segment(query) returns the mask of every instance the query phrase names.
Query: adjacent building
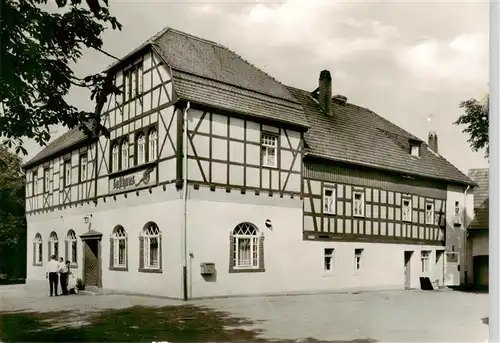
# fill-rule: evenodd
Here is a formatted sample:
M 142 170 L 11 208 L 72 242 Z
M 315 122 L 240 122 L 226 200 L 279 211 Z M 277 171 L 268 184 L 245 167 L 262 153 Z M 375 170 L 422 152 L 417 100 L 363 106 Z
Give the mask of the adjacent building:
M 419 277 L 429 277 L 435 286 L 459 284 L 465 237 L 465 208 L 473 182 L 438 153 L 436 133 L 425 142 L 368 109 L 349 103 L 344 95 L 333 95 L 331 72 L 321 71 L 316 91 L 285 86 L 223 46 L 167 27 L 107 70 L 124 93 L 110 98 L 101 117 L 111 136 L 89 138 L 75 128 L 55 140 L 25 165 L 28 236 L 33 248 L 28 249 L 28 282 L 44 281 L 47 259 L 52 253 L 72 261 L 73 271 L 90 286 L 185 299 L 216 296 L 337 291 L 343 290 L 419 288 Z
M 467 253 L 469 260 L 468 264 L 472 267 L 470 274 L 471 278 L 467 282 L 478 288 L 487 288 L 489 284 L 488 280 L 489 266 L 489 175 L 489 168 L 483 168 L 481 169 L 470 169 L 467 175 L 478 184 L 473 190 L 474 198 L 474 208 L 473 219 L 468 228 Z

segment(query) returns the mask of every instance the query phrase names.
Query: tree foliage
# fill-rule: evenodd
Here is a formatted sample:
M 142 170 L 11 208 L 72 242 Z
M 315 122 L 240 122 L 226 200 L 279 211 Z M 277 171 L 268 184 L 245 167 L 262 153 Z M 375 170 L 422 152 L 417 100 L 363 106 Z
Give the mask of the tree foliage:
M 9 147 L 15 147 L 17 152 L 27 153 L 23 146 L 23 137 L 33 139 L 43 146 L 50 140 L 50 126 L 60 124 L 69 128 L 80 127 L 87 135 L 109 134 L 99 120 L 100 113 L 108 95 L 112 93 L 119 94 L 119 89 L 114 86 L 110 77 L 103 72 L 82 78 L 76 77 L 70 65 L 81 59 L 84 48 L 91 48 L 106 53 L 102 49 L 103 44 L 102 35 L 109 25 L 114 29 L 121 30 L 121 24 L 110 13 L 107 0 L 103 0 L 102 6 L 97 0 L 86 0 L 86 4 L 79 0 L 55 0 L 58 10 L 50 12 L 46 0 L 0 0 L 0 136 L 5 138 L 4 143 Z M 87 88 L 91 91 L 91 99 L 97 103 L 93 112 L 81 111 L 65 100 L 72 86 Z
M 4 147 L 0 145 L 0 252 L 3 247 L 16 245 L 22 241 L 26 233 L 25 208 L 25 179 L 21 169 L 22 161 L 20 157 L 10 152 Z
M 470 99 L 460 103 L 459 107 L 464 109 L 465 113 L 460 116 L 454 123 L 456 125 L 465 125 L 467 126 L 461 131 L 469 136 L 467 141 L 473 151 L 478 151 L 484 148 L 488 158 L 489 154 L 489 95 L 484 100 Z

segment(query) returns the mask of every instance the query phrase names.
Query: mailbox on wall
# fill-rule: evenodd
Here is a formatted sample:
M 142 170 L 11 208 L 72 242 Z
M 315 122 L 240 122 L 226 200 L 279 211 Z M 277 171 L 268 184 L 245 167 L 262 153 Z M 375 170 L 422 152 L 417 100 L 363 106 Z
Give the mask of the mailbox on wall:
M 201 275 L 211 275 L 215 273 L 215 264 L 213 263 L 202 263 L 200 264 L 201 270 Z

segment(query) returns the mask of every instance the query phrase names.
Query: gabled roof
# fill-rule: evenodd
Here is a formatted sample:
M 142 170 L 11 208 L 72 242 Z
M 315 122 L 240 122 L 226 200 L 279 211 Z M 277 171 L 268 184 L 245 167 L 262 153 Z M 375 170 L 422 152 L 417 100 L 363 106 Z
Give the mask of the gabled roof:
M 474 196 L 474 220 L 470 223 L 469 229 L 475 230 L 480 229 L 487 229 L 489 226 L 489 168 L 483 168 L 479 169 L 469 169 L 468 176 L 477 183 L 477 186 L 473 188 L 472 193 Z
M 325 114 L 310 92 L 292 87 L 288 87 L 289 91 L 302 103 L 310 129 L 305 133 L 306 151 L 309 155 L 327 159 L 393 171 L 410 175 L 415 175 L 465 184 L 474 184 L 471 180 L 443 157 L 428 148 L 427 144 L 411 134 L 368 109 L 348 103 L 343 104 L 332 100 L 332 116 Z M 410 140 L 421 142 L 420 157 L 410 155 Z
M 77 144 L 86 140 L 87 139 L 87 135 L 77 127 L 75 127 L 62 135 L 51 142 L 42 150 L 26 163 L 25 163 L 23 167 L 26 168 L 39 162 L 43 161 L 48 158 L 60 152 Z
M 269 75 L 245 60 L 234 52 L 217 43 L 194 36 L 171 28 L 166 27 L 128 55 L 131 56 L 147 46 L 151 46 L 172 70 L 173 85 L 179 99 L 190 101 L 209 106 L 218 109 L 227 110 L 247 115 L 269 119 L 291 124 L 306 129 L 308 126 L 301 107 L 295 98 L 290 94 L 285 86 Z M 116 63 L 109 68 L 111 69 L 119 65 Z

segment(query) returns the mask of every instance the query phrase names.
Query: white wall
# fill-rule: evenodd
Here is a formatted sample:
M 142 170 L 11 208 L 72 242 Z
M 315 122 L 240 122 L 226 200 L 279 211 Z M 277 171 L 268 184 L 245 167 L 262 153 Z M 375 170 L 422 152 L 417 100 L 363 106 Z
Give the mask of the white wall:
M 412 275 L 411 284 L 412 288 L 420 288 L 419 276 L 429 276 L 431 280 L 442 279 L 442 260 L 436 266 L 435 255 L 436 247 L 415 245 L 304 241 L 302 237 L 302 202 L 298 199 L 281 200 L 282 206 L 272 205 L 268 196 L 260 197 L 250 194 L 230 193 L 224 202 L 222 195 L 200 187 L 199 191 L 190 189 L 188 232 L 188 250 L 193 256 L 190 260 L 190 298 L 215 296 L 272 293 L 284 293 L 373 289 L 404 289 L 404 250 L 415 251 L 412 258 Z M 265 235 L 264 249 L 265 272 L 245 273 L 229 273 L 229 234 L 240 222 L 251 222 Z M 335 264 L 333 272 L 325 272 L 323 265 L 325 248 L 335 248 Z M 206 279 L 200 275 L 200 263 L 215 262 L 216 276 L 213 280 Z M 422 274 L 420 264 L 420 250 L 431 250 L 429 273 Z M 354 267 L 354 251 L 357 247 L 364 249 L 362 271 L 356 271 Z M 268 219 L 272 221 L 272 230 L 266 227 L 264 222 Z
M 114 201 L 112 197 L 107 198 L 106 203 L 100 202 L 97 207 L 88 205 L 35 216 L 28 216 L 28 252 L 27 281 L 45 280 L 45 275 L 48 257 L 48 238 L 51 231 L 56 231 L 59 238 L 60 256 L 64 256 L 64 239 L 69 229 L 73 229 L 78 237 L 78 268 L 72 270 L 78 278 L 82 277 L 83 251 L 83 244 L 79 236 L 88 231 L 88 224 L 84 224 L 84 215 L 92 213 L 91 229 L 102 233 L 102 282 L 103 288 L 123 291 L 158 295 L 181 298 L 182 285 L 181 280 L 182 274 L 180 248 L 181 244 L 180 229 L 181 225 L 182 201 L 179 193 L 172 184 L 164 191 L 161 186 L 154 188 L 151 194 L 146 190 L 140 192 L 138 197 L 135 193 L 129 193 L 127 198 L 118 195 Z M 162 273 L 147 273 L 139 272 L 139 235 L 145 224 L 150 221 L 156 222 L 162 233 Z M 113 228 L 120 223 L 128 233 L 128 271 L 115 271 L 109 270 L 110 238 Z M 33 256 L 32 240 L 37 233 L 41 233 L 43 240 L 43 267 L 32 266 Z
M 473 210 L 473 194 L 468 191 L 467 196 L 465 194 L 466 186 L 460 186 L 448 185 L 447 190 L 446 227 L 446 248 L 448 252 L 453 250 L 460 253 L 460 282 L 465 284 L 465 272 L 467 271 L 469 281 L 472 277 L 472 266 L 470 265 L 471 257 L 471 252 L 467 250 L 466 243 L 466 228 L 472 220 L 474 211 Z M 455 225 L 454 224 L 455 203 L 457 200 L 460 204 L 461 208 L 461 212 L 460 214 L 462 219 L 460 227 Z M 466 218 L 464 224 L 464 207 L 466 212 L 465 214 Z

